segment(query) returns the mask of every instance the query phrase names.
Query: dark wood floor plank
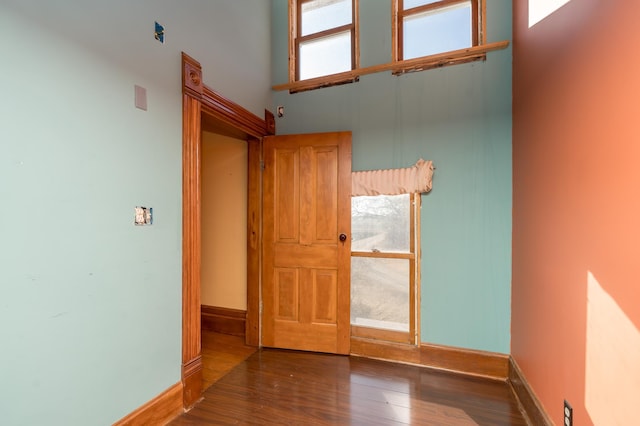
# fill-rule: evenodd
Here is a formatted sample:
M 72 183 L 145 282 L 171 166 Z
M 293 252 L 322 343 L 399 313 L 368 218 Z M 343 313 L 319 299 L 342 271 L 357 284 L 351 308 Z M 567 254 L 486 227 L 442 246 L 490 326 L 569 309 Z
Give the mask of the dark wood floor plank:
M 213 384 L 204 394 L 204 400 L 193 409 L 170 424 L 177 426 L 194 425 L 388 425 L 526 425 L 515 399 L 506 383 L 462 376 L 425 368 L 360 358 L 272 349 L 263 349 L 250 356 Z
M 203 370 L 203 389 L 209 388 L 208 387 L 257 350 L 255 347 L 248 346 L 244 344 L 244 337 L 224 334 L 219 333 L 208 330 L 202 330 L 202 348 Z

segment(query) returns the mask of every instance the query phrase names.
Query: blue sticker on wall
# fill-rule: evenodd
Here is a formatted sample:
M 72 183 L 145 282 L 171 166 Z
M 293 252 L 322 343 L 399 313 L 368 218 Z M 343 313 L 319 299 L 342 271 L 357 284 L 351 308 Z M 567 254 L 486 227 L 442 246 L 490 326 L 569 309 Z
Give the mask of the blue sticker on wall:
M 155 30 L 154 35 L 155 39 L 161 42 L 162 43 L 164 43 L 164 27 L 157 22 L 155 22 Z

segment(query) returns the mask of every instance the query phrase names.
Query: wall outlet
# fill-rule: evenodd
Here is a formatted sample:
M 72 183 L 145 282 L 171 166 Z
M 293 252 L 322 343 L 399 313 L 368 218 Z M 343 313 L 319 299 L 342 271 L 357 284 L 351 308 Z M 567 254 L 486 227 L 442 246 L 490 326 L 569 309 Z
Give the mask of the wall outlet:
M 144 207 L 135 207 L 135 215 L 134 224 L 138 226 L 145 225 L 150 225 L 153 223 L 152 208 Z
M 564 400 L 564 425 L 567 426 L 572 426 L 573 424 L 573 412 L 572 408 L 566 400 Z

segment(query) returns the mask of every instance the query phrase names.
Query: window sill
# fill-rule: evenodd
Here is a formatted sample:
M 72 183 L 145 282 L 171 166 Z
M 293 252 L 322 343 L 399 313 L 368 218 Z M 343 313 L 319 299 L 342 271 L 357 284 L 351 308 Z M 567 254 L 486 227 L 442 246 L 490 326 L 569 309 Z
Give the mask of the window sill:
M 411 345 L 416 345 L 412 340 L 410 333 L 406 331 L 401 331 L 378 328 L 376 328 L 369 326 L 364 326 L 355 324 L 351 324 L 351 337 L 363 338 L 372 341 L 383 341 L 399 343 Z
M 504 49 L 508 47 L 510 41 L 501 41 L 435 55 L 371 66 L 331 75 L 305 80 L 292 82 L 273 86 L 272 89 L 276 91 L 288 90 L 292 93 L 310 90 L 342 84 L 350 83 L 358 80 L 359 76 L 381 72 L 390 71 L 394 74 L 401 74 L 409 72 L 419 71 L 478 60 L 484 60 L 487 52 Z

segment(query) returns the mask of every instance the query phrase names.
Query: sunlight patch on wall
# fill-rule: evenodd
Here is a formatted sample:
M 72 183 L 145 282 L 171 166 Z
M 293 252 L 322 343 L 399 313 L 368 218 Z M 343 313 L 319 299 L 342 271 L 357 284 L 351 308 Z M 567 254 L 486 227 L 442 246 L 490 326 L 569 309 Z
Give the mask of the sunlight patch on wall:
M 529 0 L 529 9 L 528 13 L 529 21 L 529 28 L 533 27 L 536 24 L 552 14 L 563 6 L 571 0 Z
M 638 399 L 640 392 L 640 331 L 620 308 L 616 302 L 600 285 L 592 273 L 588 271 L 586 364 L 585 383 L 585 406 L 594 424 L 619 425 L 636 424 Z

